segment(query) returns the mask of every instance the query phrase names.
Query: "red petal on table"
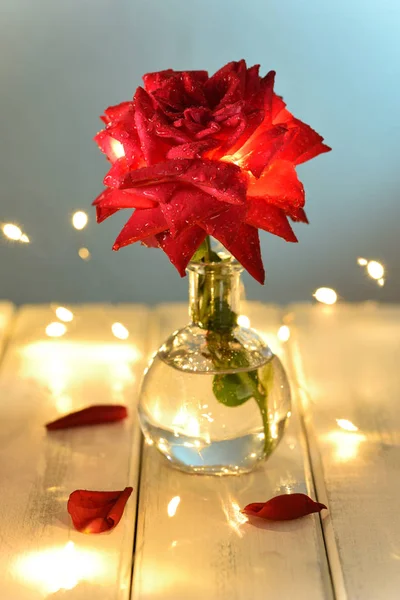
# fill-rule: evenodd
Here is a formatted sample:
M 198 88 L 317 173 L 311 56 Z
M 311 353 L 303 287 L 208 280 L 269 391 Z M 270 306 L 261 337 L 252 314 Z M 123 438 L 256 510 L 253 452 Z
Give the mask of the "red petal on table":
M 280 237 L 289 242 L 297 242 L 297 239 L 289 223 L 284 211 L 276 206 L 269 204 L 262 199 L 249 198 L 249 205 L 246 217 L 246 222 L 254 227 L 262 229 Z
M 147 237 L 155 235 L 167 229 L 168 225 L 159 207 L 145 209 L 137 209 L 124 226 L 117 238 L 113 246 L 113 250 L 118 250 L 122 247 L 144 239 Z
M 67 506 L 68 513 L 70 514 L 74 527 L 79 531 L 85 533 L 101 533 L 113 529 L 119 522 L 123 514 L 125 506 L 133 490 L 133 487 L 126 487 L 125 490 L 108 492 L 83 490 L 76 490 L 70 494 Z
M 51 422 L 46 424 L 46 428 L 50 431 L 69 428 L 107 423 L 123 420 L 127 417 L 127 407 L 120 405 L 94 405 L 81 410 L 71 413 Z
M 304 494 L 298 493 L 286 494 L 277 496 L 264 503 L 253 503 L 246 506 L 241 512 L 249 516 L 258 517 L 268 520 L 279 521 L 296 519 L 312 513 L 317 513 L 324 509 L 328 509 L 325 505 L 321 503 L 313 501 L 311 498 Z
M 304 189 L 302 184 L 299 180 L 294 165 L 288 161 L 280 160 L 276 160 L 268 167 L 263 172 L 259 179 L 252 178 L 248 190 L 248 195 L 252 197 L 263 197 L 271 203 L 278 205 L 285 209 L 292 207 L 298 208 L 304 206 L 305 198 Z
M 181 159 L 171 159 L 171 160 L 125 173 L 120 171 L 116 173 L 112 168 L 104 180 L 105 185 L 122 189 L 133 188 L 150 184 L 172 181 L 191 184 L 207 192 L 218 200 L 233 204 L 245 204 L 248 179 L 247 175 L 235 164 L 204 159 L 195 159 L 191 160 Z
M 182 277 L 185 276 L 185 270 L 194 253 L 205 239 L 206 233 L 203 229 L 195 225 L 183 231 L 174 238 L 171 233 L 167 232 L 157 235 L 157 238 L 159 245 L 167 255 Z

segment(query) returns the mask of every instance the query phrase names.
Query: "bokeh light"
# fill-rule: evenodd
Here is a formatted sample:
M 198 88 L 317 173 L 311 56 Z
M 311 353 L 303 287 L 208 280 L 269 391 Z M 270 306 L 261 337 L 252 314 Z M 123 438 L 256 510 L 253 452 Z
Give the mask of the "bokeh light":
M 114 322 L 111 327 L 113 335 L 117 338 L 122 340 L 126 340 L 129 336 L 129 332 L 127 328 L 121 323 L 117 322 Z
M 47 336 L 50 337 L 59 337 L 63 336 L 66 332 L 67 331 L 67 327 L 63 323 L 57 322 L 53 322 L 48 325 L 47 326 L 45 330 Z
M 65 307 L 61 306 L 60 306 L 58 307 L 57 307 L 55 312 L 58 319 L 65 322 L 69 322 L 73 320 L 74 316 L 73 312 Z
M 81 259 L 86 261 L 89 260 L 90 260 L 91 254 L 87 247 L 83 247 L 78 250 L 78 254 Z
M 282 325 L 279 329 L 277 335 L 278 339 L 282 342 L 285 342 L 289 340 L 290 336 L 290 328 L 286 325 Z
M 329 305 L 334 305 L 337 301 L 337 293 L 333 288 L 322 287 L 317 289 L 313 295 L 318 302 Z
M 370 260 L 367 265 L 367 269 L 368 275 L 372 278 L 376 280 L 380 280 L 384 276 L 385 270 L 383 265 L 379 262 L 375 260 Z
M 245 315 L 239 315 L 237 319 L 238 326 L 239 325 L 243 327 L 248 328 L 250 327 L 250 318 Z
M 356 426 L 350 421 L 346 419 L 336 419 L 336 421 L 339 427 L 347 431 L 354 432 L 358 431 L 358 427 Z
M 72 219 L 72 223 L 74 228 L 78 230 L 81 230 L 85 228 L 88 222 L 88 215 L 83 211 L 78 211 L 73 214 Z

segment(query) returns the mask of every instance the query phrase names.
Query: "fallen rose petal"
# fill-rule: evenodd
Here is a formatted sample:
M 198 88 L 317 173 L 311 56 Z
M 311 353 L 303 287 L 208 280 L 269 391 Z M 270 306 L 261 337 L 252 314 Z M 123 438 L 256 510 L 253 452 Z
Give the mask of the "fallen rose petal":
M 317 513 L 327 508 L 324 504 L 314 501 L 306 495 L 301 493 L 295 493 L 293 494 L 286 494 L 277 496 L 263 503 L 253 503 L 246 506 L 241 512 L 248 516 L 257 517 L 274 521 L 293 520 L 307 515 L 313 513 Z
M 124 511 L 125 506 L 133 490 L 133 487 L 126 487 L 125 490 L 108 492 L 83 490 L 76 490 L 70 494 L 67 506 L 68 513 L 70 514 L 74 527 L 79 531 L 85 533 L 101 533 L 113 529 L 120 521 Z
M 50 431 L 69 428 L 107 423 L 118 421 L 125 419 L 128 415 L 126 407 L 121 405 L 94 405 L 66 415 L 54 421 L 48 423 L 44 426 Z

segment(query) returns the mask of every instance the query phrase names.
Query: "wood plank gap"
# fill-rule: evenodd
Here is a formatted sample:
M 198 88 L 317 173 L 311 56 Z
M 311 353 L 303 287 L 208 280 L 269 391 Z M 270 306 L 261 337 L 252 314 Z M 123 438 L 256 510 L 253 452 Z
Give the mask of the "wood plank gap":
M 307 407 L 311 404 L 304 386 L 305 379 L 300 350 L 297 342 L 291 337 L 287 352 L 290 375 L 295 385 L 295 391 L 293 395 L 294 403 L 300 419 L 301 428 L 304 447 L 307 457 L 304 462 L 310 466 L 310 479 L 316 500 L 325 504 L 329 511 L 326 517 L 319 516 L 321 523 L 321 533 L 324 550 L 326 554 L 329 573 L 334 600 L 348 600 L 340 558 L 330 515 L 330 509 L 329 500 L 325 483 L 323 465 L 316 438 L 311 414 Z
M 142 432 L 140 435 L 139 454 L 139 471 L 137 481 L 136 500 L 135 523 L 132 551 L 132 563 L 130 583 L 129 590 L 129 598 L 131 598 L 133 593 L 133 583 L 134 579 L 135 559 L 138 540 L 138 523 L 140 500 L 141 492 L 142 468 L 143 455 L 144 439 Z

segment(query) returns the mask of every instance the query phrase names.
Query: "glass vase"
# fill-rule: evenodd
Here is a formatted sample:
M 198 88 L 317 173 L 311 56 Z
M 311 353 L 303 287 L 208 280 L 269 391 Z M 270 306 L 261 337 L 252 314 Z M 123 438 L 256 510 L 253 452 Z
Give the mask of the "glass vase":
M 238 263 L 226 262 L 210 263 L 190 263 L 188 268 L 189 282 L 189 309 L 191 320 L 187 326 L 172 334 L 161 346 L 148 367 L 142 385 L 139 404 L 139 418 L 146 441 L 156 447 L 174 467 L 190 473 L 223 475 L 249 472 L 273 452 L 283 435 L 290 409 L 290 390 L 284 369 L 280 361 L 257 332 L 238 323 L 240 295 L 240 279 L 242 268 Z

